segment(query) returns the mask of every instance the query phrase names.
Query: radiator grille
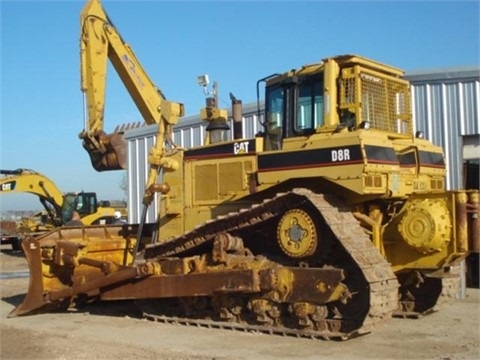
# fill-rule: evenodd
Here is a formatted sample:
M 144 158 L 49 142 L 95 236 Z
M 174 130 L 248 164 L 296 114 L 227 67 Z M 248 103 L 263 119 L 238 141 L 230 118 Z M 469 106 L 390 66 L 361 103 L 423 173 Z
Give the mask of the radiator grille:
M 412 134 L 412 128 L 411 103 L 408 81 L 385 75 L 357 66 L 343 70 L 340 88 L 340 109 L 354 113 L 357 118 L 357 122 L 368 121 L 372 128 L 388 132 L 406 134 Z

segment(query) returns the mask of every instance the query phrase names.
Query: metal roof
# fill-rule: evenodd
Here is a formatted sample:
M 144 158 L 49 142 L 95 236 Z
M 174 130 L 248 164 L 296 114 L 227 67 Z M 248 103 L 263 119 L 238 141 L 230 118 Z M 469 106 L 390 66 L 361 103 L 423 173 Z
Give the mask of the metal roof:
M 457 81 L 464 79 L 473 79 L 475 78 L 480 79 L 480 65 L 473 65 L 469 66 L 465 66 L 431 69 L 409 71 L 405 73 L 405 77 L 410 81 L 416 83 L 424 82 L 441 81 L 446 81 L 450 80 Z

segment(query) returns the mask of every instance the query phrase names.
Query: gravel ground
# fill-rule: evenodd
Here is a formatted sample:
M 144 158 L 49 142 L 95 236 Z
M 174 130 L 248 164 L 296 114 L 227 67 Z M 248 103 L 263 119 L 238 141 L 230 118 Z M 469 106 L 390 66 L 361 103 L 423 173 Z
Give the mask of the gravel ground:
M 480 335 L 480 289 L 467 289 L 466 298 L 455 302 L 441 311 L 417 320 L 407 319 L 391 319 L 370 334 L 343 342 L 317 340 L 224 330 L 155 323 L 142 319 L 133 302 L 114 302 L 93 304 L 79 311 L 74 310 L 61 313 L 48 313 L 31 316 L 7 318 L 8 313 L 23 300 L 28 287 L 28 267 L 22 255 L 2 247 L 0 255 L 0 283 L 1 295 L 0 320 L 0 355 L 1 359 L 146 359 L 191 359 L 195 360 L 248 359 L 388 359 L 428 359 L 443 360 L 480 359 L 479 339 Z M 8 278 L 10 273 L 21 277 Z

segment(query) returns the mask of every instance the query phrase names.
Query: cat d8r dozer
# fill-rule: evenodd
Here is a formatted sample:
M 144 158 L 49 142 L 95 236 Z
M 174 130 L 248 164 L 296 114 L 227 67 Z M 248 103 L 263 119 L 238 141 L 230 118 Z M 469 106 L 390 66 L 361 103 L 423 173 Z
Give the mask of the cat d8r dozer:
M 472 246 L 478 246 L 478 191 L 445 191 L 446 168 L 442 149 L 413 132 L 410 87 L 400 69 L 355 55 L 328 57 L 320 62 L 262 79 L 256 84 L 265 83 L 265 115 L 260 117 L 264 131 L 251 139 L 223 140 L 221 134 L 227 126 L 226 112 L 209 101 L 201 116 L 207 122 L 208 144 L 186 150 L 172 145 L 170 134 L 180 112 L 162 112 L 163 95 L 158 97 L 145 121 L 159 124 L 157 138 L 148 158 L 150 170 L 143 202 L 145 208 L 153 201 L 155 192 L 161 193 L 156 236 L 136 260 L 144 219 L 137 225 L 60 228 L 40 238 L 33 238 L 23 243 L 31 271 L 29 291 L 24 301 L 11 315 L 21 315 L 95 300 L 134 299 L 141 306 L 146 317 L 157 320 L 330 339 L 345 339 L 368 332 L 393 315 L 418 316 L 434 310 L 457 292 L 459 275 L 456 269 Z M 110 39 L 116 31 L 97 0 L 89 0 L 82 16 L 82 24 L 88 22 L 97 30 L 92 34 L 82 25 L 82 42 Z M 132 70 L 141 68 L 133 56 L 121 72 L 127 89 L 140 78 Z M 150 81 L 142 81 L 142 91 L 160 94 Z M 106 56 L 106 52 L 92 52 L 90 61 L 100 61 L 93 56 Z M 117 41 L 114 53 L 127 46 Z M 83 89 L 88 93 L 96 90 L 92 83 Z M 107 170 L 109 162 L 102 162 L 102 170 Z

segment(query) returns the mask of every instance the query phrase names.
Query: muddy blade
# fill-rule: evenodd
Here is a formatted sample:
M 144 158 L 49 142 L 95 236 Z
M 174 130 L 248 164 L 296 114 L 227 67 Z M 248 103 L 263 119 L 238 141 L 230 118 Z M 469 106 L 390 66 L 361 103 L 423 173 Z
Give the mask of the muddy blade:
M 22 242 L 23 250 L 28 262 L 30 274 L 28 291 L 22 303 L 9 313 L 8 317 L 13 317 L 28 314 L 33 312 L 37 312 L 46 305 L 43 294 L 44 293 L 43 289 L 42 272 L 41 264 L 40 247 L 37 241 L 33 237 L 29 237 Z
M 84 137 L 83 146 L 89 154 L 92 165 L 95 170 L 100 172 L 103 171 L 126 169 L 126 144 L 122 134 L 118 133 L 106 134 L 102 132 L 99 136 L 95 138 L 95 143 L 90 139 Z M 103 150 L 99 149 L 98 143 L 103 144 Z

